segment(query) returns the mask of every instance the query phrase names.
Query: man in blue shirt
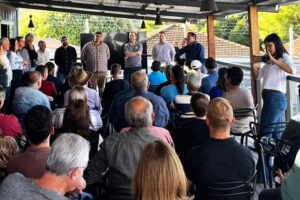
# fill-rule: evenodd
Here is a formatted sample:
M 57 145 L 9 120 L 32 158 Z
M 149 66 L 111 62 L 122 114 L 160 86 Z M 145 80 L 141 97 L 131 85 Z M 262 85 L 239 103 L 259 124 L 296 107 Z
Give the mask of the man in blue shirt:
M 110 112 L 110 117 L 116 131 L 120 131 L 123 128 L 128 127 L 128 124 L 126 122 L 124 112 L 125 114 L 125 103 L 130 99 L 135 96 L 139 96 L 143 97 L 147 99 L 151 102 L 153 106 L 153 110 L 155 115 L 153 125 L 160 127 L 166 127 L 169 117 L 169 112 L 165 102 L 161 97 L 147 91 L 149 85 L 147 76 L 144 72 L 138 71 L 132 74 L 131 81 L 130 85 L 131 85 L 133 91 L 132 95 L 126 95 L 125 91 L 120 92 L 114 99 Z M 126 91 L 126 92 L 130 93 L 130 91 Z M 119 97 L 121 94 L 122 98 Z
M 160 71 L 161 62 L 159 61 L 153 61 L 151 69 L 154 71 L 148 76 L 148 78 L 150 83 L 150 87 L 149 91 L 154 93 L 158 85 L 159 85 L 167 81 L 165 74 Z
M 205 64 L 206 69 L 207 67 L 208 76 L 202 79 L 202 83 L 201 85 L 200 92 L 207 94 L 209 94 L 210 91 L 212 87 L 216 86 L 216 83 L 218 79 L 218 73 L 216 69 L 217 68 L 217 64 L 215 59 L 211 57 L 210 57 L 206 59 Z
M 190 63 L 194 60 L 199 60 L 203 65 L 205 61 L 205 50 L 203 46 L 199 43 L 196 40 L 196 34 L 192 32 L 188 32 L 187 35 L 187 41 L 186 39 L 187 45 L 180 49 L 177 49 L 176 57 L 178 58 L 181 55 L 185 54 L 185 61 L 186 63 Z
M 42 81 L 42 77 L 40 73 L 40 72 L 35 71 L 31 72 L 29 71 L 24 74 L 24 81 L 26 85 L 25 87 L 20 87 L 16 89 L 15 94 L 13 101 L 12 112 L 18 117 L 20 122 L 22 124 L 24 117 L 31 108 L 36 105 L 41 105 L 45 106 L 51 110 L 50 104 L 48 99 L 46 95 L 42 93 L 39 89 L 41 87 Z

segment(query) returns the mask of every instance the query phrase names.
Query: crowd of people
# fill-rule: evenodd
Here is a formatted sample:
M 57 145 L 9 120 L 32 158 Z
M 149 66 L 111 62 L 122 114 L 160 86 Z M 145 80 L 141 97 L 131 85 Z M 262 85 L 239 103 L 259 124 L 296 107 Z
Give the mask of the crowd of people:
M 255 109 L 252 92 L 240 86 L 243 80 L 243 70 L 238 67 L 219 68 L 215 59 L 211 57 L 205 58 L 204 48 L 196 39 L 194 32 L 189 32 L 182 47 L 175 47 L 167 42 L 166 32 L 159 32 L 159 42 L 155 44 L 152 51 L 153 61 L 149 75 L 144 72 L 141 65 L 143 46 L 138 41 L 136 32 L 129 33 L 129 42 L 124 45 L 123 50 L 125 65 L 113 64 L 110 68 L 112 80 L 107 83 L 108 61 L 110 57 L 110 50 L 103 41 L 101 32 L 96 32 L 94 40 L 85 44 L 81 54 L 81 62 L 77 62 L 77 55 L 74 47 L 70 46 L 66 35 L 61 38 L 62 46 L 56 50 L 54 58 L 55 65 L 51 60 L 44 41 L 39 41 L 37 52 L 32 43 L 35 35 L 29 34 L 24 37 L 0 38 L 0 155 L 0 174 L 2 182 L 0 186 L 0 199 L 60 199 L 77 198 L 75 194 L 81 194 L 83 199 L 92 195 L 98 198 L 112 200 L 143 200 L 208 199 L 208 187 L 220 183 L 249 182 L 256 173 L 255 161 L 249 149 L 234 138 L 231 133 L 245 133 L 251 119 L 245 122 L 234 118 L 235 111 L 241 109 Z M 286 108 L 285 88 L 287 74 L 294 74 L 296 69 L 277 34 L 270 34 L 265 40 L 267 62 L 261 69 L 253 68 L 253 74 L 258 79 L 262 79 L 262 97 L 264 101 L 260 123 L 264 125 L 281 121 L 281 117 Z M 297 156 L 293 170 L 283 181 L 281 189 L 263 191 L 260 199 L 299 199 L 299 193 L 291 189 L 299 176 L 299 156 Z M 269 131 L 262 136 L 281 138 L 280 135 L 273 135 Z M 253 61 L 260 62 L 260 57 L 256 56 Z M 257 168 L 258 172 L 265 169 Z

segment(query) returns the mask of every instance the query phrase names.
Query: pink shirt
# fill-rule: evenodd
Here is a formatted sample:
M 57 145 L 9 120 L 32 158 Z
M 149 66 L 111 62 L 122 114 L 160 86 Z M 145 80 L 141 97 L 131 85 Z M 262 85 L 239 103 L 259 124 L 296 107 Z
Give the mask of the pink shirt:
M 175 147 L 173 140 L 168 130 L 164 128 L 152 126 L 153 127 L 149 127 L 149 129 L 154 136 L 159 138 L 171 145 L 173 147 Z M 130 128 L 131 127 L 127 127 L 125 128 L 124 128 L 120 131 L 126 133 Z

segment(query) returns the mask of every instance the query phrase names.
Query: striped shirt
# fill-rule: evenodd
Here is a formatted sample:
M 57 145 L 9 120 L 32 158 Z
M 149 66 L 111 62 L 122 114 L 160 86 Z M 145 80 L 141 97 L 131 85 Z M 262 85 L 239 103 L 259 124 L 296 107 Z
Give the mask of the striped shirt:
M 89 129 L 95 131 L 99 130 L 102 126 L 102 120 L 100 114 L 98 110 L 94 110 L 90 109 L 89 111 L 91 124 L 90 125 Z M 66 109 L 67 108 L 60 108 L 53 111 L 52 120 L 52 124 L 55 129 L 58 129 L 62 127 L 63 123 L 64 114 Z

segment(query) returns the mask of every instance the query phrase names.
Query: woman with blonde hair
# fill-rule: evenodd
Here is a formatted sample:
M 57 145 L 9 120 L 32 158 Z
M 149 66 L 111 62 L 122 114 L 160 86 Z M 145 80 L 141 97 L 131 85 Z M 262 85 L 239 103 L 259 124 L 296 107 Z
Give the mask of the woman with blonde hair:
M 187 180 L 183 168 L 179 159 L 175 152 L 171 146 L 161 141 L 157 140 L 147 145 L 143 151 L 140 158 L 135 175 L 133 179 L 132 185 L 133 189 L 133 200 L 178 200 L 187 199 Z

